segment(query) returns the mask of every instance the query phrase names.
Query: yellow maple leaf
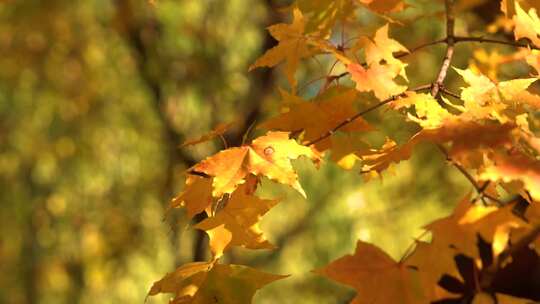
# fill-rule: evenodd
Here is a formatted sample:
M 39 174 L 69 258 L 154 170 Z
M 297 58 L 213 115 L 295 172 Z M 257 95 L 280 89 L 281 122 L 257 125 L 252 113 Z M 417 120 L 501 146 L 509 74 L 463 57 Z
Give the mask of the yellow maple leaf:
M 373 42 L 365 37 L 361 37 L 358 42 L 358 46 L 365 48 L 366 58 L 366 63 L 370 66 L 384 61 L 386 65 L 397 71 L 403 78 L 407 79 L 405 68 L 407 65 L 394 57 L 393 53 L 402 52 L 408 53 L 408 50 L 396 40 L 389 38 L 388 33 L 389 25 L 387 24 L 377 30 L 373 39 Z
M 481 147 L 492 148 L 503 146 L 511 142 L 510 134 L 515 127 L 513 124 L 481 124 L 473 121 L 457 119 L 449 119 L 437 128 L 433 129 L 425 129 L 418 132 L 408 141 L 399 147 L 394 141 L 388 139 L 380 149 L 372 149 L 359 154 L 363 162 L 362 172 L 367 173 L 373 171 L 380 173 L 393 163 L 397 163 L 403 160 L 409 159 L 415 146 L 421 142 L 444 143 L 452 143 L 449 153 L 455 161 L 466 157 L 476 149 Z
M 249 67 L 250 71 L 258 67 L 271 67 L 275 66 L 285 60 L 285 74 L 294 91 L 297 85 L 297 81 L 295 78 L 295 73 L 301 59 L 310 55 L 306 38 L 304 35 L 305 25 L 305 20 L 301 11 L 297 7 L 293 11 L 293 20 L 291 24 L 285 24 L 283 23 L 270 26 L 268 29 L 270 33 L 275 39 L 279 41 L 278 45 L 268 50 Z
M 460 276 L 455 268 L 454 257 L 458 251 L 448 246 L 439 246 L 439 242 L 437 244 L 418 241 L 413 252 L 410 254 L 404 262 L 408 266 L 413 267 L 418 270 L 420 281 L 426 297 L 430 302 L 433 301 L 445 298 L 452 297 L 453 295 L 438 285 L 438 282 L 442 275 L 446 274 L 454 276 Z
M 404 1 L 402 0 L 358 0 L 362 3 L 365 4 L 368 8 L 369 9 L 377 13 L 389 13 L 398 12 L 404 9 L 405 9 L 406 5 Z
M 531 40 L 534 45 L 540 46 L 540 40 L 538 36 L 540 33 L 540 20 L 537 14 L 536 9 L 532 8 L 527 12 L 523 10 L 518 1 L 515 1 L 515 8 L 516 14 L 514 15 L 515 29 L 514 28 L 515 39 L 518 40 L 522 38 L 527 38 Z
M 494 163 L 491 165 L 486 167 L 480 175 L 480 178 L 486 180 L 509 182 L 514 181 L 520 181 L 525 189 L 529 191 L 530 195 L 536 200 L 540 200 L 540 161 L 527 156 L 521 153 L 516 153 L 511 155 L 499 154 L 494 155 L 493 159 Z
M 306 26 L 306 32 L 318 31 L 321 36 L 326 36 L 330 35 L 333 28 L 337 21 L 342 21 L 347 19 L 354 15 L 355 9 L 357 2 L 356 0 L 297 0 L 295 3 L 305 15 L 309 16 Z
M 407 52 L 407 49 L 398 42 L 388 37 L 388 25 L 385 25 L 378 29 L 373 40 L 362 37 L 357 45 L 354 49 L 361 48 L 365 49 L 367 62 L 363 65 L 355 62 L 348 57 L 344 52 L 325 41 L 313 39 L 311 43 L 315 45 L 320 49 L 333 54 L 341 63 L 345 65 L 353 80 L 356 84 L 356 89 L 361 92 L 368 92 L 373 91 L 376 97 L 380 100 L 384 100 L 391 96 L 396 96 L 404 92 L 408 87 L 395 83 L 394 79 L 400 75 L 407 81 L 405 70 L 406 65 L 392 55 L 396 52 Z
M 437 220 L 425 226 L 433 235 L 433 243 L 443 247 L 451 247 L 456 248 L 459 252 L 471 257 L 480 258 L 477 245 L 477 234 L 481 235 L 483 239 L 492 244 L 493 248 L 493 252 L 497 255 L 506 247 L 509 234 L 511 229 L 522 227 L 527 224 L 512 212 L 512 205 L 499 208 L 494 206 L 486 206 L 482 204 L 472 204 L 468 195 L 458 205 L 452 214 L 447 217 Z
M 533 108 L 538 108 L 540 105 L 540 97 L 527 91 L 527 88 L 539 78 L 533 78 L 515 79 L 494 84 L 489 78 L 483 75 L 475 73 L 469 69 L 463 70 L 455 68 L 469 86 L 462 88 L 461 99 L 464 101 L 462 117 L 468 119 L 494 119 L 498 120 L 503 124 L 514 118 L 502 112 L 509 107 L 519 111 L 519 105 L 527 105 Z M 520 110 L 517 114 L 525 111 Z
M 207 231 L 210 239 L 210 247 L 213 253 L 215 259 L 219 258 L 226 249 L 231 246 L 239 246 L 252 249 L 274 249 L 273 245 L 269 243 L 263 235 L 259 225 L 259 221 L 265 213 L 279 202 L 276 200 L 267 200 L 261 199 L 246 192 L 246 184 L 238 187 L 232 194 L 227 202 L 225 202 L 225 207 L 214 216 L 206 219 L 195 226 L 195 228 Z
M 368 92 L 373 91 L 376 97 L 381 101 L 393 96 L 403 93 L 407 88 L 407 86 L 399 85 L 394 82 L 394 78 L 398 76 L 399 72 L 387 65 L 382 65 L 378 63 L 372 65 L 365 69 L 362 65 L 356 63 L 352 63 L 347 65 L 347 69 L 350 74 L 352 79 L 356 84 L 356 89 L 361 92 Z
M 506 18 L 510 18 L 514 16 L 516 12 L 515 11 L 515 5 L 514 0 L 502 0 L 500 5 L 501 9 L 501 11 L 505 14 Z
M 202 212 L 211 205 L 213 200 L 212 195 L 212 178 L 206 178 L 194 175 L 189 175 L 186 180 L 185 187 L 182 193 L 181 193 L 171 201 L 170 208 L 184 207 L 186 208 L 188 217 L 191 218 L 197 214 Z
M 304 132 L 303 140 L 309 142 L 318 138 L 322 135 L 333 129 L 343 121 L 357 113 L 354 104 L 356 103 L 357 93 L 354 89 L 345 89 L 337 87 L 331 89 L 325 94 L 313 101 L 306 101 L 281 90 L 282 98 L 286 101 L 291 101 L 286 104 L 288 111 L 268 120 L 260 125 L 261 128 L 284 131 L 297 132 L 303 130 Z M 359 118 L 339 130 L 342 132 L 350 132 L 369 131 L 373 129 L 365 120 Z M 331 136 L 315 144 L 318 151 L 325 151 L 331 147 Z
M 168 303 L 173 304 L 193 304 L 216 303 L 228 304 L 251 303 L 253 297 L 257 290 L 274 281 L 288 277 L 281 275 L 276 275 L 262 272 L 246 266 L 227 264 L 218 264 L 214 262 L 195 262 L 186 264 L 180 267 L 174 272 L 168 274 L 160 280 L 154 283 L 148 294 L 151 296 L 163 293 L 171 293 L 175 294 L 175 298 Z
M 305 197 L 305 193 L 298 181 L 298 177 L 292 166 L 290 161 L 298 158 L 301 156 L 305 156 L 317 163 L 321 160 L 319 153 L 312 148 L 298 144 L 295 140 L 289 139 L 289 133 L 285 132 L 268 132 L 267 135 L 255 139 L 251 144 L 227 149 L 220 152 L 204 160 L 192 168 L 193 171 L 206 174 L 213 177 L 213 189 L 212 193 L 214 197 L 220 197 L 226 193 L 232 193 L 239 185 L 244 183 L 248 174 L 253 174 L 259 176 L 264 176 L 270 179 L 290 186 L 299 192 Z
M 323 268 L 315 271 L 317 273 L 336 281 L 351 286 L 359 293 L 351 303 L 389 304 L 394 303 L 421 303 L 423 298 L 423 291 L 416 288 L 416 281 L 415 271 L 410 268 L 405 264 L 396 262 L 382 250 L 375 246 L 358 240 L 354 254 L 341 257 Z
M 453 115 L 443 108 L 432 95 L 424 93 L 406 92 L 406 96 L 393 101 L 390 106 L 396 109 L 414 107 L 415 111 L 415 115 L 408 113 L 408 118 L 416 122 L 424 128 L 427 129 L 433 129 L 443 126 L 444 121 L 452 117 Z

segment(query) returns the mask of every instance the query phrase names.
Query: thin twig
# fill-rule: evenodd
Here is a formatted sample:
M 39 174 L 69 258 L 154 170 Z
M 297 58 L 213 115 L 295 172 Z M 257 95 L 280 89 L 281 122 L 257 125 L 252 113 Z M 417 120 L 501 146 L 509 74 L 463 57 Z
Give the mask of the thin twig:
M 331 136 L 337 131 L 343 127 L 351 123 L 362 116 L 382 106 L 391 102 L 404 95 L 404 93 L 394 96 L 393 96 L 374 105 L 362 111 L 357 113 L 338 124 L 337 126 L 323 134 L 317 138 L 307 143 L 306 145 L 309 146 L 319 142 Z M 410 91 L 419 91 L 428 89 L 431 87 L 431 83 L 427 85 L 423 85 L 409 90 Z
M 503 205 L 504 203 L 500 200 L 484 192 L 489 185 L 489 181 L 485 183 L 481 186 L 477 183 L 473 176 L 463 167 L 452 159 L 449 154 L 446 150 L 442 145 L 438 144 L 437 146 L 441 152 L 445 155 L 447 161 L 451 163 L 457 169 L 458 169 L 472 185 L 476 191 L 479 196 L 489 199 L 498 204 Z
M 444 39 L 441 39 L 425 43 L 415 47 L 409 50 L 409 52 L 404 54 L 405 55 L 400 56 L 400 54 L 396 55 L 395 57 L 397 58 L 405 56 L 409 54 L 411 54 L 423 48 L 434 45 L 442 43 L 447 43 L 447 38 L 442 38 Z
M 446 150 L 442 145 L 438 144 L 437 146 L 440 151 L 445 155 L 447 161 L 451 162 L 467 179 L 473 186 L 478 193 L 482 192 L 482 187 L 480 187 L 476 181 L 472 176 L 471 174 L 467 172 L 467 170 L 457 163 L 453 161 L 449 154 Z
M 394 57 L 397 59 L 408 56 L 417 51 L 423 48 L 434 45 L 447 42 L 447 38 L 445 38 L 433 41 L 422 44 L 410 49 L 408 52 L 401 52 L 397 53 Z M 348 72 L 343 72 L 339 74 L 334 76 L 333 77 L 332 75 L 333 79 L 339 79 L 348 75 L 350 73 Z M 368 65 L 365 63 L 360 64 L 364 67 Z
M 490 43 L 496 44 L 500 44 L 512 46 L 520 48 L 528 48 L 538 50 L 540 50 L 540 47 L 538 47 L 532 44 L 515 42 L 509 41 L 492 39 L 480 37 L 468 37 L 454 36 L 454 43 L 469 42 Z
M 440 86 L 440 92 L 442 92 L 442 93 L 453 97 L 459 99 L 461 98 L 460 95 L 451 91 L 450 91 L 443 86 Z

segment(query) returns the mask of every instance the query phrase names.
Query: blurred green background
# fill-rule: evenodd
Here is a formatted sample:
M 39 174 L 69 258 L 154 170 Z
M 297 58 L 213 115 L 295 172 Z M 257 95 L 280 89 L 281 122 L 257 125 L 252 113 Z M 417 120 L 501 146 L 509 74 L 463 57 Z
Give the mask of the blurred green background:
M 144 0 L 28 0 L 24 1 L 0 1 L 0 274 L 0 303 L 26 304 L 71 303 L 143 303 L 150 284 L 183 263 L 207 258 L 206 239 L 192 229 L 181 210 L 164 217 L 169 200 L 182 189 L 185 169 L 224 147 L 219 140 L 189 148 L 177 148 L 183 140 L 210 131 L 217 123 L 235 121 L 235 127 L 225 135 L 229 145 L 238 145 L 249 126 L 279 112 L 278 86 L 288 87 L 280 70 L 262 69 L 247 73 L 248 66 L 275 42 L 264 29 L 269 25 L 290 20 L 287 12 L 277 10 L 291 1 L 251 0 L 159 0 L 154 7 Z M 258 292 L 256 303 L 346 303 L 354 293 L 349 289 L 313 275 L 310 271 L 354 250 L 357 238 L 378 244 L 398 260 L 421 231 L 421 226 L 448 212 L 471 187 L 432 146 L 420 146 L 411 161 L 401 163 L 381 180 L 363 181 L 358 168 L 347 172 L 329 161 L 318 170 L 305 160 L 296 162 L 308 199 L 269 181 L 263 181 L 263 196 L 283 198 L 283 202 L 266 215 L 262 226 L 271 242 L 279 246 L 276 252 L 235 250 L 225 256 L 224 262 L 249 265 L 268 272 L 293 275 Z M 392 35 L 408 47 L 443 37 L 442 4 L 436 1 L 408 1 L 415 5 L 401 16 L 415 22 L 407 27 L 392 26 Z M 436 46 L 406 58 L 411 86 L 428 83 L 434 79 L 445 48 Z M 383 110 L 366 117 L 380 130 L 373 135 L 381 141 L 386 133 L 400 143 L 413 133 L 416 127 L 399 116 Z M 329 58 L 305 61 L 297 75 L 301 85 L 326 74 L 332 63 Z M 356 16 L 359 28 L 347 37 L 373 33 L 385 20 L 360 9 Z M 464 68 L 470 61 L 472 48 L 459 45 L 454 65 Z M 490 18 L 472 11 L 463 15 L 470 24 L 484 25 Z M 322 82 L 315 82 L 301 90 L 306 98 L 315 95 Z M 147 299 L 148 303 L 167 303 L 166 296 Z M 471 30 L 458 23 L 460 31 Z

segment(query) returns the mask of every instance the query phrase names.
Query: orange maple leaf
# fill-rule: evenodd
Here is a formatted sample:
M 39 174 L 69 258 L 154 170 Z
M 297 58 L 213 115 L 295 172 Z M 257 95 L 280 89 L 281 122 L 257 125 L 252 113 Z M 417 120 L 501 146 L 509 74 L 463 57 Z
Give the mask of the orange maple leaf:
M 171 201 L 170 208 L 185 207 L 189 218 L 193 217 L 197 214 L 202 212 L 211 205 L 213 201 L 212 194 L 212 178 L 206 178 L 194 175 L 189 175 L 186 180 L 185 187 L 182 193 L 181 193 Z
M 524 188 L 529 191 L 534 200 L 540 200 L 540 161 L 527 156 L 524 154 L 516 152 L 516 153 L 509 155 L 499 153 L 493 156 L 493 164 L 486 167 L 480 175 L 480 178 L 485 180 L 509 182 L 514 181 L 518 181 L 522 183 Z
M 273 37 L 280 42 L 278 45 L 270 49 L 253 63 L 249 68 L 250 71 L 258 67 L 272 67 L 284 61 L 286 62 L 285 73 L 289 82 L 293 88 L 296 88 L 297 82 L 295 78 L 295 73 L 298 68 L 299 63 L 301 59 L 312 54 L 308 48 L 308 44 L 304 32 L 306 22 L 302 13 L 297 7 L 293 12 L 293 22 L 290 24 L 283 23 L 270 26 L 268 30 Z
M 312 148 L 298 144 L 295 140 L 289 139 L 289 133 L 285 132 L 268 132 L 267 135 L 257 138 L 249 145 L 245 145 L 224 150 L 204 160 L 192 168 L 193 171 L 206 174 L 213 177 L 213 189 L 212 193 L 214 197 L 219 197 L 226 193 L 232 193 L 240 184 L 244 183 L 248 174 L 253 174 L 259 176 L 263 176 L 283 184 L 289 185 L 298 191 L 305 197 L 305 193 L 298 181 L 298 177 L 292 166 L 290 161 L 304 155 L 317 163 L 321 160 L 319 153 Z
M 357 95 L 356 91 L 352 89 L 344 89 L 340 87 L 334 87 L 325 94 L 311 102 L 302 99 L 281 90 L 282 97 L 288 110 L 288 111 L 268 120 L 260 125 L 261 128 L 293 132 L 304 131 L 303 141 L 309 142 L 318 138 L 322 135 L 333 129 L 343 121 L 357 113 L 354 104 L 356 103 Z M 352 132 L 369 131 L 373 129 L 365 120 L 359 118 L 339 130 L 343 132 Z M 332 146 L 331 137 L 314 144 L 319 151 L 325 151 Z
M 195 228 L 207 231 L 210 239 L 210 246 L 215 258 L 219 258 L 226 249 L 231 246 L 239 246 L 252 249 L 274 249 L 273 245 L 269 243 L 263 235 L 259 226 L 259 222 L 263 215 L 279 202 L 276 200 L 267 200 L 261 199 L 246 192 L 247 185 L 243 184 L 236 189 L 225 204 L 225 207 L 214 216 L 206 219 L 195 226 Z
M 256 291 L 266 285 L 274 281 L 288 277 L 281 275 L 277 275 L 261 272 L 257 270 L 246 266 L 227 264 L 218 264 L 214 262 L 195 262 L 186 264 L 180 267 L 174 272 L 168 274 L 160 280 L 155 282 L 148 293 L 151 296 L 163 293 L 171 293 L 175 294 L 175 298 L 168 303 L 173 304 L 204 303 L 221 303 L 226 304 L 251 303 L 253 297 Z
M 382 250 L 375 246 L 358 240 L 356 249 L 354 255 L 347 255 L 338 259 L 321 269 L 314 271 L 317 273 L 330 278 L 336 281 L 350 286 L 356 289 L 358 293 L 351 303 L 355 303 L 359 304 L 364 303 L 379 304 L 402 303 L 417 303 L 422 302 L 423 295 L 422 292 L 415 292 L 414 270 L 410 268 L 405 264 L 396 262 Z

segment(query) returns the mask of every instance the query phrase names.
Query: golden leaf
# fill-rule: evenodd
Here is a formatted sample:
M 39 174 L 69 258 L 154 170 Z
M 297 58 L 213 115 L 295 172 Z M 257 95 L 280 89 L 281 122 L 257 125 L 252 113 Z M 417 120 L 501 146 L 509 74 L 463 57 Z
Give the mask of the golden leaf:
M 244 183 L 248 174 L 252 174 L 265 177 L 283 184 L 289 185 L 298 191 L 305 197 L 305 193 L 298 181 L 298 177 L 291 164 L 290 161 L 298 158 L 301 156 L 305 156 L 318 163 L 320 160 L 320 154 L 314 149 L 298 144 L 295 140 L 289 139 L 287 132 L 268 132 L 267 135 L 257 138 L 249 145 L 227 149 L 216 154 L 204 160 L 193 167 L 193 171 L 206 174 L 213 177 L 213 189 L 212 193 L 214 197 L 220 197 L 226 193 L 232 193 L 240 184 Z
M 283 23 L 270 26 L 268 29 L 270 33 L 275 39 L 279 41 L 278 45 L 270 49 L 253 63 L 249 68 L 250 71 L 258 67 L 271 67 L 275 66 L 285 60 L 285 73 L 289 82 L 293 88 L 296 88 L 297 82 L 295 78 L 295 73 L 298 67 L 300 59 L 301 59 L 310 55 L 306 38 L 304 35 L 305 21 L 301 11 L 296 7 L 293 12 L 293 16 L 294 18 L 292 24 L 285 24 Z
M 286 276 L 265 273 L 246 266 L 228 264 L 219 264 L 212 262 L 196 262 L 183 265 L 174 272 L 168 274 L 160 280 L 154 283 L 149 292 L 151 296 L 161 293 L 175 293 L 175 298 L 169 303 L 174 304 L 194 304 L 217 303 L 227 304 L 250 303 L 256 291 L 266 285 L 274 281 L 285 278 Z
M 317 273 L 336 281 L 350 286 L 356 289 L 358 293 L 352 303 L 388 304 L 395 303 L 417 303 L 422 302 L 423 292 L 415 288 L 415 271 L 408 267 L 403 263 L 399 263 L 395 261 L 383 251 L 375 246 L 358 240 L 354 255 L 347 255 L 338 259 L 321 269 L 314 271 Z
M 259 226 L 259 222 L 263 215 L 279 202 L 276 200 L 264 200 L 246 193 L 247 185 L 245 184 L 238 187 L 232 194 L 227 202 L 225 203 L 225 207 L 214 216 L 206 219 L 195 226 L 195 228 L 207 231 L 210 239 L 210 247 L 213 253 L 215 259 L 219 258 L 226 249 L 231 246 L 239 246 L 252 249 L 272 249 L 275 247 L 269 243 L 263 235 Z
M 286 104 L 288 111 L 268 120 L 260 125 L 261 128 L 293 132 L 304 131 L 303 141 L 309 142 L 318 138 L 322 135 L 333 129 L 346 119 L 351 117 L 357 113 L 354 105 L 357 98 L 357 92 L 352 89 L 343 90 L 342 88 L 335 88 L 330 90 L 322 96 L 311 102 L 303 100 L 282 90 L 281 92 L 284 101 L 293 101 Z M 373 129 L 365 120 L 359 118 L 339 130 L 342 132 L 352 132 L 369 131 Z M 315 144 L 315 147 L 320 151 L 324 151 L 332 147 L 331 136 Z

